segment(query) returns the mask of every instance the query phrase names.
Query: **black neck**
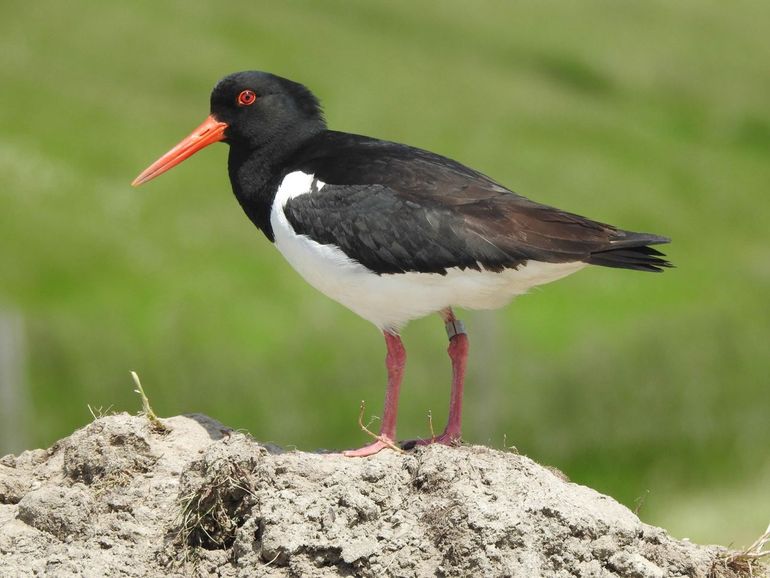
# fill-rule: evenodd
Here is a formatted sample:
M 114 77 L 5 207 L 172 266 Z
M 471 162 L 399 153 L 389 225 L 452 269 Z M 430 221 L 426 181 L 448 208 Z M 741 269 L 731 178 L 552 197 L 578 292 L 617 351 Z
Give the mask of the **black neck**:
M 281 175 L 275 171 L 265 156 L 252 153 L 238 147 L 231 147 L 228 160 L 228 170 L 232 187 L 236 198 L 249 219 L 273 242 L 273 235 L 270 220 L 271 205 L 276 193 Z
M 280 141 L 264 145 L 254 150 L 235 144 L 231 145 L 228 162 L 228 170 L 234 194 L 247 216 L 267 237 L 272 242 L 274 238 L 270 220 L 271 208 L 281 180 L 291 169 L 289 159 L 305 142 L 323 130 L 322 128 L 312 134 L 301 134 L 292 139 L 285 138 Z

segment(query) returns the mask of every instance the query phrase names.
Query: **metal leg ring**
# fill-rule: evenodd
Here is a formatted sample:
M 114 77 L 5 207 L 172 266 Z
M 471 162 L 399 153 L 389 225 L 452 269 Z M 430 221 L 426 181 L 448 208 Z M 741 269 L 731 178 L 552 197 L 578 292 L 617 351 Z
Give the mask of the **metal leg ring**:
M 450 340 L 457 335 L 462 334 L 466 334 L 466 330 L 462 321 L 458 319 L 454 319 L 445 323 L 445 327 L 447 335 Z

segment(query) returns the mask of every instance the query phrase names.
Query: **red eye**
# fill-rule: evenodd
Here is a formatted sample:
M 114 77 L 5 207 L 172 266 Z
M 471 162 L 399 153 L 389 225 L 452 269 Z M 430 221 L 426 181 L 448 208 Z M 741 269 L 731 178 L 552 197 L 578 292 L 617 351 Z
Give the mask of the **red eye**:
M 256 95 L 253 91 L 249 90 L 243 90 L 238 96 L 237 101 L 239 105 L 244 106 L 249 106 L 253 104 L 256 100 Z

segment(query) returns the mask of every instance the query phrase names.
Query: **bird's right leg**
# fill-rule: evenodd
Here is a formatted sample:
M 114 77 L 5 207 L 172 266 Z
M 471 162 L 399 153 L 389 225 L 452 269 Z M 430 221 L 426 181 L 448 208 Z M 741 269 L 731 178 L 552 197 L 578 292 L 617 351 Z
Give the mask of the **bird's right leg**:
M 468 338 L 463 323 L 454 314 L 450 307 L 440 312 L 444 321 L 449 341 L 448 353 L 452 364 L 452 379 L 448 421 L 443 433 L 436 437 L 412 440 L 402 443 L 402 449 L 411 449 L 416 446 L 429 445 L 435 443 L 450 445 L 458 445 L 461 441 L 462 407 L 465 375 L 469 348 Z
M 397 447 L 395 443 L 398 402 L 402 378 L 406 360 L 406 352 L 400 337 L 394 333 L 384 331 L 384 335 L 387 349 L 386 364 L 388 379 L 381 429 L 376 442 L 358 449 L 344 451 L 343 455 L 350 457 L 364 457 L 375 454 L 384 449 Z

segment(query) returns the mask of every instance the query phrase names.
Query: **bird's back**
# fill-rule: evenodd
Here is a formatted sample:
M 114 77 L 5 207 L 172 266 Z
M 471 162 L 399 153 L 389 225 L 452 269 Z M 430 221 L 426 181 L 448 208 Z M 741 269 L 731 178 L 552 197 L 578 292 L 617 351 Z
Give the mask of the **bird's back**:
M 324 131 L 301 148 L 290 162 L 288 170 L 309 173 L 325 185 L 320 192 L 291 199 L 286 206 L 287 217 L 297 232 L 322 243 L 335 245 L 362 264 L 379 273 L 394 273 L 411 271 L 444 273 L 452 268 L 499 271 L 531 261 L 550 263 L 581 262 L 606 266 L 655 271 L 668 265 L 661 253 L 648 246 L 668 242 L 668 238 L 646 233 L 635 233 L 535 202 L 504 187 L 490 178 L 451 159 L 415 147 L 334 131 Z

